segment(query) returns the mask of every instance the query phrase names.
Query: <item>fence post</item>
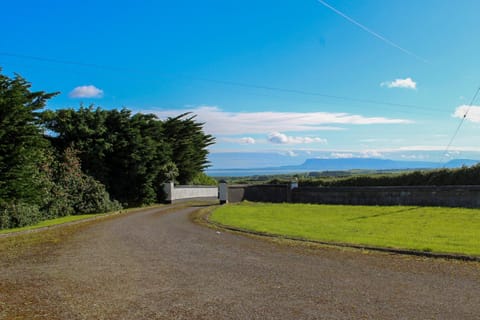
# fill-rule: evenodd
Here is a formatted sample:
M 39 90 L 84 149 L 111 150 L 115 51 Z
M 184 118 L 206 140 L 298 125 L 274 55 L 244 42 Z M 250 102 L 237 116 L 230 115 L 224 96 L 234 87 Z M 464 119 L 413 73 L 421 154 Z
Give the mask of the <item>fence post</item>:
M 221 180 L 219 183 L 219 196 L 220 204 L 224 204 L 228 203 L 228 185 L 226 181 L 225 180 Z
M 167 182 L 165 183 L 163 188 L 166 195 L 166 203 L 170 203 L 169 204 L 173 203 L 174 197 L 173 192 L 174 194 L 174 183 L 172 182 Z

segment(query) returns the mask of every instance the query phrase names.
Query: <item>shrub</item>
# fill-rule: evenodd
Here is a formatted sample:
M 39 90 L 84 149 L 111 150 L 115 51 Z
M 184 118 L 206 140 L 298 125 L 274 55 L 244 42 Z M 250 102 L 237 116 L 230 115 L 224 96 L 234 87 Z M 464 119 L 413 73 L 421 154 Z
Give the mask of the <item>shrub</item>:
M 74 214 L 79 214 L 102 213 L 111 211 L 120 210 L 122 207 L 118 201 L 112 201 L 109 196 L 108 192 L 106 191 L 105 186 L 90 176 L 84 175 L 82 178 L 82 182 L 80 186 L 79 194 L 77 200 L 74 204 L 73 208 L 74 210 Z
M 190 183 L 190 184 L 195 185 L 218 185 L 218 181 L 213 178 L 207 175 L 203 172 L 200 172 L 196 174 Z
M 456 169 L 442 169 L 423 171 L 416 171 L 399 174 L 391 174 L 363 175 L 341 178 L 332 178 L 302 179 L 299 183 L 303 186 L 406 186 L 435 185 L 439 186 L 446 185 L 480 185 L 480 164 L 470 167 L 463 167 Z
M 12 203 L 6 204 L 2 206 L 0 216 L 0 228 L 3 229 L 21 227 L 37 223 L 42 220 L 42 216 L 38 207 L 38 206 L 20 202 L 16 203 Z

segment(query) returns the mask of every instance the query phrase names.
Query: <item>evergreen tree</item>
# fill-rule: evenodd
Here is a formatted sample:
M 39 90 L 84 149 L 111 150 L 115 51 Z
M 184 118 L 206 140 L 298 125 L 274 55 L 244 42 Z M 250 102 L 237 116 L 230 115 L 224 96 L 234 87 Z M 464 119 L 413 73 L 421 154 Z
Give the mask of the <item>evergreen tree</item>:
M 43 108 L 47 100 L 56 95 L 56 93 L 30 92 L 31 85 L 18 74 L 13 79 L 0 74 L 0 204 L 20 201 L 32 205 L 40 205 L 44 196 L 44 189 L 41 184 L 43 180 L 42 173 L 40 169 L 44 163 L 48 142 L 43 138 L 42 131 L 39 125 L 38 110 Z
M 13 79 L 0 74 L 0 229 L 25 226 L 45 219 L 72 214 L 91 213 L 99 213 L 119 209 L 119 204 L 111 201 L 103 185 L 96 180 L 82 172 L 75 150 L 68 148 L 61 152 L 61 157 L 55 156 L 54 150 L 44 134 L 45 125 L 44 116 L 53 116 L 54 112 L 38 113 L 44 107 L 47 100 L 57 93 L 31 92 L 29 83 L 17 74 Z M 91 123 L 80 126 L 81 130 L 92 127 Z M 79 119 L 75 119 L 69 123 L 75 128 L 74 122 Z M 72 113 L 66 116 L 76 116 Z M 92 132 L 97 132 L 95 127 Z M 86 142 L 92 144 L 90 140 Z
M 189 113 L 185 113 L 174 118 L 168 118 L 164 123 L 164 127 L 165 139 L 170 146 L 172 151 L 171 157 L 171 161 L 176 164 L 179 172 L 178 181 L 182 184 L 188 184 L 195 178 L 198 173 L 202 172 L 208 165 L 208 151 L 207 147 L 215 143 L 215 138 L 203 132 L 203 123 L 199 123 L 194 120 L 196 116 Z
M 152 203 L 161 199 L 163 191 L 159 182 L 163 167 L 169 160 L 170 149 L 165 143 L 163 132 L 163 123 L 153 114 L 133 114 L 129 109 L 115 110 L 104 110 L 91 106 L 87 108 L 82 107 L 77 111 L 70 109 L 44 113 L 45 126 L 57 134 L 51 137 L 52 142 L 60 152 L 69 146 L 73 146 L 79 151 L 82 167 L 86 173 L 101 181 L 107 188 L 112 197 L 128 206 L 132 206 Z
M 113 146 L 106 157 L 109 173 L 107 185 L 112 195 L 131 206 L 152 203 L 159 199 L 161 190 L 158 185 L 158 176 L 162 173 L 162 169 L 168 160 L 169 149 L 164 142 L 162 124 L 154 115 L 136 114 L 132 116 L 130 110 L 124 109 L 120 111 L 114 110 L 108 112 L 106 125 L 109 136 L 106 140 Z

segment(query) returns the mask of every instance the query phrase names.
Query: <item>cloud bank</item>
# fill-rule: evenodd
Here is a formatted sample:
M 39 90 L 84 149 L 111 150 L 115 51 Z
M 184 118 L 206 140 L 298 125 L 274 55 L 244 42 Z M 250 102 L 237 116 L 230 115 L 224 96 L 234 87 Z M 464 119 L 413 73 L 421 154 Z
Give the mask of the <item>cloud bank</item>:
M 69 93 L 69 97 L 74 98 L 99 98 L 103 97 L 103 90 L 100 89 L 92 85 L 87 85 L 85 86 L 79 86 L 75 88 Z
M 201 106 L 188 110 L 176 110 L 154 111 L 153 113 L 162 119 L 169 117 L 175 117 L 184 112 L 189 111 L 197 115 L 197 120 L 205 123 L 205 131 L 211 134 L 218 135 L 234 135 L 257 134 L 264 134 L 267 132 L 292 132 L 311 131 L 334 130 L 345 130 L 338 125 L 363 125 L 386 124 L 408 124 L 413 122 L 409 120 L 403 119 L 379 117 L 367 117 L 360 115 L 345 113 L 314 112 L 226 112 L 217 107 L 211 106 Z

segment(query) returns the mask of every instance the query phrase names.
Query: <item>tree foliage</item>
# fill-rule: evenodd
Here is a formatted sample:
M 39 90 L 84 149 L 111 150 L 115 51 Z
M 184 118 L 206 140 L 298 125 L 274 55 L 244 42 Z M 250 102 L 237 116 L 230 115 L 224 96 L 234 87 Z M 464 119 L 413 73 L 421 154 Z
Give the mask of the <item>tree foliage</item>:
M 350 177 L 331 179 L 323 179 L 321 178 L 308 180 L 304 179 L 300 181 L 301 185 L 306 186 L 414 186 L 429 185 L 433 186 L 456 185 L 480 185 L 480 165 L 477 165 L 469 167 L 465 166 L 457 169 L 442 169 L 423 171 L 415 171 L 407 173 L 384 175 L 386 174 L 368 175 L 362 175 Z
M 31 92 L 29 83 L 17 74 L 13 79 L 0 74 L 0 200 L 0 204 L 19 200 L 31 204 L 39 203 L 42 198 L 42 187 L 39 183 L 41 173 L 39 169 L 44 159 L 44 154 L 48 145 L 42 137 L 37 110 L 42 109 L 49 98 L 53 97 L 56 93 Z
M 54 174 L 55 188 L 56 192 L 51 192 L 52 195 L 61 195 L 52 199 L 53 207 L 58 208 L 55 211 L 50 208 L 49 212 L 56 212 L 55 216 L 95 213 L 113 211 L 121 208 L 119 203 L 110 200 L 110 197 L 103 184 L 83 172 L 81 166 L 79 158 L 77 157 L 78 151 L 70 147 L 64 150 L 59 162 L 57 162 Z
M 176 117 L 167 119 L 164 123 L 164 130 L 166 142 L 171 146 L 171 154 L 172 160 L 179 169 L 178 181 L 182 184 L 190 183 L 198 173 L 202 172 L 208 165 L 207 157 L 208 153 L 207 147 L 213 144 L 215 140 L 213 136 L 207 135 L 203 132 L 203 124 L 195 122 L 195 115 L 190 115 L 189 112 Z
M 146 204 L 161 200 L 163 196 L 162 183 L 168 180 L 175 180 L 184 184 L 190 182 L 207 167 L 208 147 L 215 139 L 202 131 L 203 124 L 194 121 L 195 117 L 185 114 L 162 121 L 152 114 L 133 114 L 129 109 L 115 110 L 106 110 L 92 106 L 82 107 L 77 110 L 69 109 L 45 112 L 43 116 L 44 126 L 55 133 L 50 139 L 59 152 L 71 145 L 79 151 L 79 157 L 85 172 L 103 183 L 112 197 L 129 206 Z
M 79 108 L 41 111 L 48 100 L 57 93 L 31 92 L 29 83 L 17 74 L 13 79 L 0 74 L 0 229 L 26 225 L 45 219 L 74 214 L 106 212 L 120 208 L 119 202 L 111 200 L 110 196 L 128 206 L 143 205 L 163 200 L 163 182 L 175 180 L 181 183 L 208 181 L 202 172 L 207 166 L 208 147 L 215 139 L 203 132 L 203 124 L 196 122 L 193 115 L 185 114 L 162 121 L 152 114 L 133 114 L 129 109 L 107 110 L 92 106 Z
M 97 181 L 82 172 L 80 166 L 76 166 L 74 151 L 67 149 L 64 157 L 55 156 L 55 152 L 43 134 L 44 130 L 39 111 L 44 107 L 47 100 L 57 93 L 30 92 L 31 85 L 24 79 L 17 74 L 13 79 L 0 74 L 0 229 L 22 226 L 35 223 L 41 220 L 70 214 L 98 212 L 99 213 L 118 208 L 118 204 L 110 200 L 104 186 Z

